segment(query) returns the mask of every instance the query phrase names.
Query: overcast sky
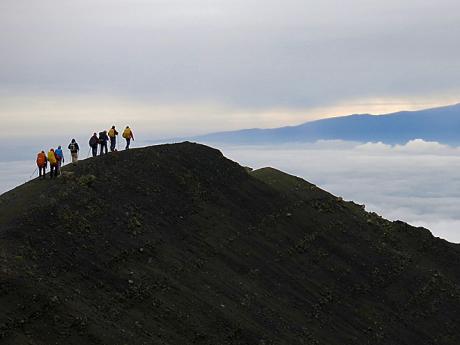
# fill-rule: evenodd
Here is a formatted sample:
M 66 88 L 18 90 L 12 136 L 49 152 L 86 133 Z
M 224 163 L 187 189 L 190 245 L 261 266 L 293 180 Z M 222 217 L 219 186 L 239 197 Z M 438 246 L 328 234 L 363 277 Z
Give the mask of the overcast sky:
M 42 0 L 0 0 L 0 119 L 9 129 L 7 137 L 20 137 L 26 133 L 83 133 L 115 123 L 120 126 L 129 124 L 143 135 L 155 138 L 237 128 L 278 126 L 303 122 L 309 119 L 358 112 L 382 113 L 403 109 L 416 109 L 458 102 L 460 87 L 460 19 L 460 2 L 453 0 L 426 1 L 422 0 L 328 0 L 318 1 L 296 0 Z

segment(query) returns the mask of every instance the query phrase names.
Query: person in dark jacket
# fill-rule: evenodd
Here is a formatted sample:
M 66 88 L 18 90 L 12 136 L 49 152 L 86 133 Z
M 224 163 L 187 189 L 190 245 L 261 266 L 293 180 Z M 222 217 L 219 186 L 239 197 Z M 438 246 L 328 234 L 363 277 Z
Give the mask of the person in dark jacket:
M 109 139 L 107 135 L 107 131 L 104 131 L 99 133 L 100 154 L 101 155 L 108 153 L 108 150 L 107 143 Z
M 90 139 L 89 141 L 89 145 L 91 148 L 92 152 L 92 156 L 95 157 L 97 156 L 97 152 L 99 141 L 99 139 L 96 133 L 93 133 L 93 135 Z
M 72 163 L 75 165 L 76 163 L 77 165 L 78 159 L 79 146 L 75 139 L 72 139 L 71 143 L 69 144 L 68 149 L 70 150 L 72 159 Z

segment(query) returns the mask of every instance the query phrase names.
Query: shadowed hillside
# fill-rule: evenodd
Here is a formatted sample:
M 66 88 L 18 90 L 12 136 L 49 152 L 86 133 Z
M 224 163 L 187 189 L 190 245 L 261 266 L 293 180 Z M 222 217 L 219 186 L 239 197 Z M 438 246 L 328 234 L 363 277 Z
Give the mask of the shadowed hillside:
M 83 161 L 76 167 L 68 166 L 56 181 L 34 180 L 0 197 L 0 344 L 208 344 L 266 344 L 341 344 L 460 344 L 460 330 L 457 325 L 460 314 L 460 247 L 433 237 L 428 230 L 385 220 L 377 215 L 365 212 L 362 206 L 343 201 L 305 181 L 270 168 L 250 172 L 222 156 L 219 151 L 198 144 L 182 143 L 119 152 Z

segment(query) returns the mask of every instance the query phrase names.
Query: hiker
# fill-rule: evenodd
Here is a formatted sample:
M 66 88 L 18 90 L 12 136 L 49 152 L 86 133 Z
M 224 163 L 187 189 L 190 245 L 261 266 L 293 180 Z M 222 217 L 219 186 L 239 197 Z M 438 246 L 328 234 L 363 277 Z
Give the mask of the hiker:
M 40 178 L 45 179 L 45 177 L 47 165 L 48 159 L 47 161 L 46 155 L 44 151 L 41 151 L 41 152 L 37 154 L 37 158 L 36 160 L 37 166 L 39 170 L 39 177 L 42 177 Z
M 100 154 L 101 155 L 103 155 L 104 150 L 105 151 L 105 155 L 108 151 L 107 146 L 107 141 L 109 140 L 107 135 L 107 131 L 103 131 L 99 133 Z
M 116 143 L 116 138 L 118 134 L 118 133 L 115 128 L 115 126 L 112 126 L 110 130 L 108 131 L 108 135 L 110 139 L 110 150 L 111 152 L 115 151 Z
M 133 133 L 129 126 L 126 126 L 125 130 L 124 130 L 122 135 L 125 139 L 126 141 L 126 145 L 125 149 L 128 150 L 130 145 L 131 140 L 135 141 L 134 140 L 134 138 Z
M 70 150 L 72 159 L 72 163 L 75 165 L 76 163 L 77 165 L 78 159 L 79 146 L 75 139 L 72 139 L 71 143 L 69 144 L 68 149 Z
M 59 147 L 55 150 L 55 154 L 58 160 L 58 169 L 60 172 L 61 167 L 64 162 L 64 155 L 61 146 L 57 146 Z
M 93 135 L 90 139 L 89 141 L 89 145 L 91 148 L 92 152 L 92 156 L 95 157 L 97 156 L 97 151 L 99 140 L 99 139 L 96 133 L 93 133 Z
M 58 169 L 58 162 L 54 149 L 51 148 L 47 156 L 48 161 L 50 164 L 50 179 L 54 178 L 52 177 L 57 177 Z

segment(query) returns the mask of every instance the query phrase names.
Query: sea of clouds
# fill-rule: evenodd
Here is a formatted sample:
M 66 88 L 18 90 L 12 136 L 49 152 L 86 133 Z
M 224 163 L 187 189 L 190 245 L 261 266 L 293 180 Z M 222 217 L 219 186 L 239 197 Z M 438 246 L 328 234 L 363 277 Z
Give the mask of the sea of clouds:
M 295 144 L 272 146 L 221 146 L 222 150 L 226 156 L 242 164 L 255 168 L 270 166 L 301 177 L 338 196 L 366 205 L 366 210 L 375 212 L 391 220 L 399 219 L 414 225 L 429 228 L 435 235 L 456 243 L 460 242 L 460 148 L 454 148 L 437 143 L 420 140 L 413 140 L 404 145 L 393 146 L 380 143 L 368 143 L 364 144 L 339 141 L 320 141 L 314 144 Z
M 446 146 L 435 142 L 428 142 L 421 140 L 413 140 L 404 145 L 393 146 L 380 143 L 359 143 L 340 141 L 320 141 L 313 144 L 288 144 L 273 146 L 247 146 L 211 145 L 219 148 L 229 158 L 252 168 L 270 166 L 301 177 L 336 195 L 366 205 L 367 211 L 373 211 L 391 220 L 400 219 L 413 225 L 427 227 L 435 235 L 456 243 L 460 243 L 460 148 Z M 28 180 L 35 167 L 33 161 L 8 161 L 0 162 L 0 194 Z

